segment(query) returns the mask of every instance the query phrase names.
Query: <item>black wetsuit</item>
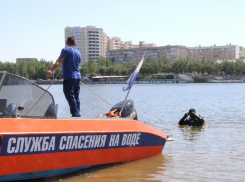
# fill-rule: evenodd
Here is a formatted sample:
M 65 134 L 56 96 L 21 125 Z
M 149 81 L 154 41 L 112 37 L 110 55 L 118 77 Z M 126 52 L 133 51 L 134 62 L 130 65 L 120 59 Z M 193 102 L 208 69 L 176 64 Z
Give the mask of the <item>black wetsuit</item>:
M 203 117 L 195 115 L 196 114 L 191 114 L 193 115 L 188 117 L 188 116 L 186 113 L 180 121 L 179 120 L 179 125 L 183 125 L 196 126 L 202 126 L 205 122 L 203 118 Z

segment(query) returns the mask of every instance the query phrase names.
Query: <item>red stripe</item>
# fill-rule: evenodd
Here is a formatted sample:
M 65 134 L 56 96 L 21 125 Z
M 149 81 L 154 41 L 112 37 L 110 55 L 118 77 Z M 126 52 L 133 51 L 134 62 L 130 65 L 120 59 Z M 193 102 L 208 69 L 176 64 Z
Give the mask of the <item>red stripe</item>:
M 0 156 L 0 165 L 2 166 L 0 171 L 0 175 L 7 175 L 12 174 L 33 172 L 40 171 L 52 170 L 56 169 L 69 168 L 94 165 L 114 163 L 125 162 L 142 158 L 147 157 L 158 154 L 162 152 L 163 146 L 153 146 L 149 147 L 139 147 L 121 148 L 109 149 L 84 151 L 68 152 L 57 153 L 37 154 L 28 155 L 10 156 Z

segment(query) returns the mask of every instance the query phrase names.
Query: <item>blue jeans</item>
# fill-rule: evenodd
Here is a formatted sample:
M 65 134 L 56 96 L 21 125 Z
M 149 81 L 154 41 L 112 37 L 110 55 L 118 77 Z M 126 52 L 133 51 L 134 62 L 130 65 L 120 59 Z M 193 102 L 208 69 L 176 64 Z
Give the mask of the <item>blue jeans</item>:
M 80 110 L 80 101 L 79 97 L 80 89 L 80 83 L 81 79 L 67 79 L 63 81 L 63 91 L 68 102 L 70 107 L 70 112 L 72 115 L 72 117 L 81 117 Z

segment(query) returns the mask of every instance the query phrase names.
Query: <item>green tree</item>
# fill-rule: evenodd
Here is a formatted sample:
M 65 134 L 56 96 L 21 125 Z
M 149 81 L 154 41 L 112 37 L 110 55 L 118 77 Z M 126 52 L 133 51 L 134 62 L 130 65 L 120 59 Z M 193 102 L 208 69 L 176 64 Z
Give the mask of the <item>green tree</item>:
M 34 76 L 37 76 L 35 75 L 36 73 L 35 66 L 34 65 L 30 65 L 28 68 L 28 74 L 30 75 L 30 79 L 38 79 Z
M 105 75 L 107 72 L 107 67 L 105 66 L 101 66 L 98 71 L 100 73 L 98 74 Z
M 88 62 L 88 71 L 91 73 L 96 73 L 96 70 L 97 66 L 95 61 L 94 61 L 92 57 L 89 57 Z
M 19 67 L 19 72 L 21 76 L 25 77 L 26 72 L 27 74 L 27 70 L 26 63 L 24 62 L 20 62 L 22 63 L 18 63 L 20 64 Z

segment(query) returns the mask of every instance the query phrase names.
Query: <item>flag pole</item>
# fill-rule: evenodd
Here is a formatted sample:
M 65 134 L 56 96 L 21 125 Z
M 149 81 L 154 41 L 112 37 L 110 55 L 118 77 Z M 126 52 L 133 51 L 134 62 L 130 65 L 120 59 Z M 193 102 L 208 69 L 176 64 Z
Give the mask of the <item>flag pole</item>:
M 144 52 L 142 56 L 142 58 L 138 64 L 135 70 L 130 77 L 127 82 L 128 83 L 127 87 L 123 87 L 123 91 L 129 90 L 128 91 L 128 92 L 125 99 L 123 104 L 120 110 L 119 115 L 120 117 L 121 115 L 121 114 L 125 105 L 127 98 L 130 92 L 131 88 L 132 87 L 134 82 L 136 78 L 143 63 L 146 52 Z
M 131 88 L 129 89 L 123 104 L 120 110 L 119 115 L 120 117 L 121 115 L 121 114 L 125 105 L 127 98 L 130 92 Z

